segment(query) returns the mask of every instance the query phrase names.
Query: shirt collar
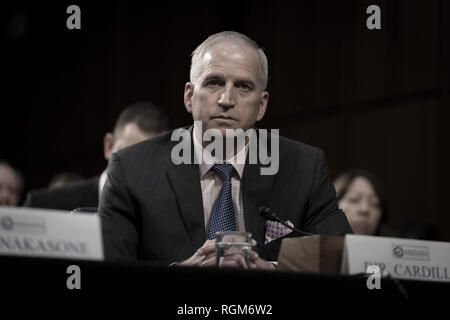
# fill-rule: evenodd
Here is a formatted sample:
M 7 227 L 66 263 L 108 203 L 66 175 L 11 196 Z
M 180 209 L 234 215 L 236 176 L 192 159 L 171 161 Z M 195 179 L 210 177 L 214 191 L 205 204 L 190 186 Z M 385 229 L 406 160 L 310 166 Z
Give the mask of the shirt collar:
M 101 193 L 104 186 L 106 182 L 107 178 L 107 170 L 104 170 L 100 176 L 98 184 L 99 195 L 99 199 L 101 194 Z
M 204 177 L 213 166 L 213 165 L 221 161 L 212 156 L 208 150 L 205 150 L 200 142 L 202 133 L 198 127 L 194 125 L 193 132 L 194 155 L 196 159 L 196 163 L 199 163 L 200 179 L 203 179 Z M 248 149 L 248 142 L 244 148 L 237 153 L 233 158 L 227 160 L 227 164 L 228 163 L 232 164 L 238 174 L 239 178 L 242 179 L 244 169 L 245 165 L 245 160 L 247 155 Z M 202 159 L 200 164 L 198 159 Z M 238 159 L 243 159 L 243 161 L 238 161 Z

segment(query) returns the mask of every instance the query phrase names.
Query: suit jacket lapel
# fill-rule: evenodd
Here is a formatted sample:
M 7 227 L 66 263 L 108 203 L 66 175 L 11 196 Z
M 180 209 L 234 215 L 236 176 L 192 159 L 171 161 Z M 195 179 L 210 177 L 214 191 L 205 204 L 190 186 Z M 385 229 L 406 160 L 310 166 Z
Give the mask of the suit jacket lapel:
M 243 196 L 244 218 L 247 232 L 252 233 L 253 237 L 258 243 L 258 251 L 261 251 L 263 244 L 264 246 L 265 228 L 266 220 L 260 216 L 259 209 L 262 206 L 267 206 L 268 204 L 269 197 L 271 193 L 275 175 L 261 175 L 261 171 L 262 166 L 259 161 L 255 164 L 249 164 L 248 161 L 249 157 L 247 154 L 247 163 L 244 170 L 243 177 L 243 183 L 242 188 Z M 267 148 L 263 151 L 267 152 Z M 265 154 L 269 156 L 269 152 Z
M 167 171 L 169 182 L 175 195 L 180 213 L 182 219 L 186 230 L 190 238 L 193 252 L 203 245 L 206 239 L 205 230 L 205 226 L 202 195 L 200 181 L 199 168 L 197 164 L 193 164 L 193 158 L 190 164 L 184 164 L 176 165 L 171 162 Z M 192 128 L 191 128 L 191 154 L 193 157 Z
M 243 176 L 243 184 L 242 188 L 243 195 L 244 217 L 245 218 L 246 230 L 252 234 L 254 239 L 258 242 L 258 248 L 264 244 L 265 228 L 266 220 L 259 215 L 259 208 L 266 205 L 270 194 L 274 176 L 267 176 L 260 175 L 260 165 L 255 164 L 251 165 L 247 164 L 245 168 Z

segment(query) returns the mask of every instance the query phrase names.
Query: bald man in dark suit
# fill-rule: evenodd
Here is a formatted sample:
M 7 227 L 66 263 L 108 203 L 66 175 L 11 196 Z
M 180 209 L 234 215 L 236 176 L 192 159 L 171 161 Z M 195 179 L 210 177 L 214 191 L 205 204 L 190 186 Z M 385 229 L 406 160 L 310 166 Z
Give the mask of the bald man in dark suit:
M 103 142 L 104 150 L 104 157 L 108 162 L 112 153 L 131 145 L 165 132 L 169 131 L 169 118 L 163 109 L 148 102 L 137 102 L 126 107 L 120 114 L 112 132 L 106 133 Z M 91 212 L 95 212 L 98 205 L 100 194 L 106 180 L 106 170 L 100 175 L 86 179 L 69 183 L 59 187 L 49 188 L 43 188 L 30 191 L 27 196 L 23 206 L 30 207 L 66 210 L 73 210 L 77 208 L 89 208 Z
M 205 266 L 215 265 L 214 231 L 221 231 L 220 226 L 226 225 L 225 230 L 250 231 L 257 243 L 250 255 L 250 268 L 271 270 L 275 267 L 269 260 L 276 260 L 281 238 L 265 244 L 265 235 L 269 224 L 259 214 L 259 206 L 267 206 L 275 210 L 282 219 L 307 232 L 322 234 L 341 235 L 352 232 L 343 212 L 338 208 L 334 188 L 329 178 L 329 172 L 323 152 L 317 148 L 269 133 L 266 140 L 257 130 L 251 137 L 264 140 L 262 154 L 266 154 L 280 166 L 270 174 L 263 174 L 266 161 L 250 162 L 252 153 L 251 138 L 244 138 L 244 144 L 236 147 L 231 157 L 220 157 L 207 151 L 212 142 L 202 139 L 207 134 L 212 132 L 219 133 L 218 139 L 228 140 L 229 130 L 249 132 L 265 114 L 269 95 L 265 90 L 267 83 L 267 60 L 262 50 L 249 37 L 233 32 L 223 32 L 209 37 L 193 52 L 190 81 L 185 85 L 184 100 L 187 111 L 193 115 L 194 126 L 179 130 L 187 142 L 182 152 L 190 153 L 191 159 L 180 164 L 174 152 L 179 145 L 173 138 L 175 134 L 171 132 L 145 141 L 120 151 L 112 155 L 108 167 L 108 178 L 101 198 L 99 210 L 103 223 L 105 254 L 107 259 L 139 259 L 157 261 L 166 264 L 176 262 L 182 265 Z M 245 267 L 241 256 L 237 253 L 225 258 L 228 266 Z M 212 159 L 212 163 L 198 162 L 202 155 Z M 230 215 L 234 217 L 232 223 L 229 229 Z M 212 223 L 213 219 L 219 219 L 219 224 Z M 243 162 L 235 161 L 240 155 Z

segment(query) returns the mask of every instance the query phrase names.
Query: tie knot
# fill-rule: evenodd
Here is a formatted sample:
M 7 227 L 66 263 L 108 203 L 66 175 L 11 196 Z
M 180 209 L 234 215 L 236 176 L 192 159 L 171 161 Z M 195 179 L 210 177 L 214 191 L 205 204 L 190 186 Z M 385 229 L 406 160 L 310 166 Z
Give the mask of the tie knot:
M 230 181 L 231 179 L 231 177 L 234 171 L 234 169 L 233 165 L 226 163 L 222 164 L 215 164 L 212 168 L 213 171 L 224 181 Z

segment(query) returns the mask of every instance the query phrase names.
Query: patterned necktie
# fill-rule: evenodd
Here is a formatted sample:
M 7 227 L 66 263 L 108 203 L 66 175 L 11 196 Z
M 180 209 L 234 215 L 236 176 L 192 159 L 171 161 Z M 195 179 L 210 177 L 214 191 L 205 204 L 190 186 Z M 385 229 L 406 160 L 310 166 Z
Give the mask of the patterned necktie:
M 222 188 L 215 202 L 211 212 L 209 226 L 208 239 L 215 239 L 216 235 L 216 232 L 223 231 L 236 231 L 236 221 L 234 205 L 232 199 L 232 188 L 231 179 L 234 169 L 234 167 L 230 164 L 215 164 L 212 169 L 223 181 Z

